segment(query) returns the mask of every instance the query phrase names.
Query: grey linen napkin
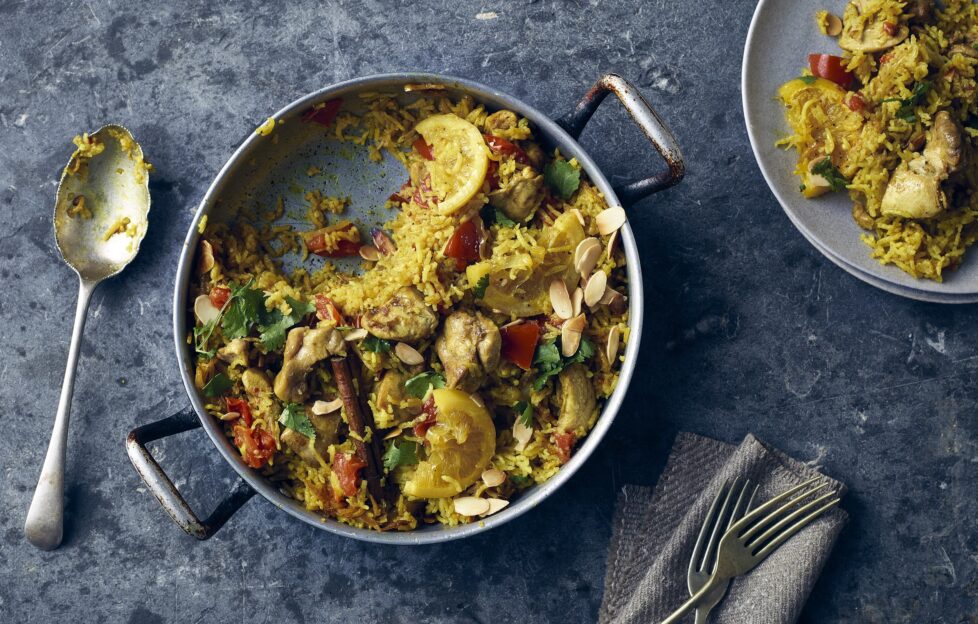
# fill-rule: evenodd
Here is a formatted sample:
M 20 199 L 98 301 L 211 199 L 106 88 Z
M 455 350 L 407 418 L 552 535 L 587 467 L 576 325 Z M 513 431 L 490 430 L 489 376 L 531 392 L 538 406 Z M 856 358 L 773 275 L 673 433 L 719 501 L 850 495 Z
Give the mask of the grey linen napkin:
M 607 565 L 604 595 L 598 620 L 603 624 L 658 623 L 689 598 L 686 580 L 688 564 L 698 534 L 712 500 L 723 483 L 739 477 L 748 477 L 760 486 L 755 504 L 818 475 L 843 493 L 846 487 L 749 435 L 737 446 L 688 433 L 678 434 L 662 475 L 654 488 L 626 484 L 619 496 Z M 747 575 L 734 579 L 726 597 L 711 613 L 711 624 L 778 624 L 795 622 L 849 515 L 835 507 L 790 539 Z

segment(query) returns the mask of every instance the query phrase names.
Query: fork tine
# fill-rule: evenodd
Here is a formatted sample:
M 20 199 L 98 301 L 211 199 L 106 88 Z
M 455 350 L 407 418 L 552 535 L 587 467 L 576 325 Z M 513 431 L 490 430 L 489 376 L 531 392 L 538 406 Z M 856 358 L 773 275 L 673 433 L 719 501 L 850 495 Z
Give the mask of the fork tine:
M 721 536 L 724 531 L 726 525 L 724 521 L 734 492 L 737 487 L 737 479 L 735 479 L 724 499 L 723 504 L 714 522 L 712 532 L 707 546 L 702 559 L 702 563 L 699 570 L 704 571 L 711 572 L 716 564 L 716 550 Z
M 753 556 L 763 559 L 785 541 L 831 508 L 839 504 L 841 499 L 837 497 L 827 503 L 799 520 L 793 525 L 787 528 Z
M 769 501 L 747 516 L 737 525 L 738 537 L 745 541 L 776 519 L 792 509 L 804 500 L 816 492 L 828 486 L 826 482 L 809 488 L 799 494 L 784 504 L 760 517 L 750 518 L 772 501 Z
M 744 506 L 744 498 L 747 490 L 750 484 L 750 480 L 746 479 L 741 490 L 727 525 L 727 530 L 748 511 L 758 488 L 755 484 L 754 490 L 749 499 Z
M 775 536 L 783 529 L 788 526 L 797 519 L 827 500 L 837 496 L 836 492 L 830 491 L 799 507 L 773 525 L 758 537 L 744 542 L 747 547 L 752 548 L 760 545 Z
M 701 561 L 710 529 L 717 522 L 714 518 L 722 497 L 729 484 L 724 482 L 721 486 L 709 509 L 702 526 L 695 545 L 693 553 L 690 560 L 689 571 L 691 573 L 699 571 L 699 562 Z
M 807 487 L 816 482 L 820 478 L 816 477 L 805 482 L 793 487 L 778 495 L 763 504 L 752 511 L 743 518 L 741 522 L 745 525 L 760 517 L 761 515 L 781 501 L 793 495 L 797 492 Z

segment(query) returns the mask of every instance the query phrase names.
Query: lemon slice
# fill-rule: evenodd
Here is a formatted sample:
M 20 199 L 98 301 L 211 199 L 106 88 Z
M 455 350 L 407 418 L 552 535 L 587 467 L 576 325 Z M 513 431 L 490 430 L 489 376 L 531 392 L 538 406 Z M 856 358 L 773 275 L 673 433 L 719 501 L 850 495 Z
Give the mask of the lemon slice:
M 491 416 L 482 403 L 468 393 L 454 389 L 437 389 L 432 392 L 437 412 L 436 423 L 427 431 L 426 438 L 430 446 L 427 459 L 420 462 L 409 480 L 404 483 L 403 490 L 408 495 L 420 498 L 441 498 L 454 496 L 476 481 L 487 467 L 495 451 L 496 432 Z
M 417 124 L 415 129 L 432 148 L 433 160 L 427 163 L 432 188 L 438 197 L 438 211 L 444 214 L 453 214 L 467 204 L 482 187 L 488 167 L 488 149 L 480 132 L 475 125 L 453 114 L 442 114 L 428 117 Z

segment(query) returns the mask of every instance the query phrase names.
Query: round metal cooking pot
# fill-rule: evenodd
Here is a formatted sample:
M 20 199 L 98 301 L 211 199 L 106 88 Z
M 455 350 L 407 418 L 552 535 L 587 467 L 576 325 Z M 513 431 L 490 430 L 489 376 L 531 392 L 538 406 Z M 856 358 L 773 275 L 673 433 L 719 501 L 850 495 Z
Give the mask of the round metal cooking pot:
M 180 257 L 175 284 L 173 317 L 176 352 L 191 408 L 165 419 L 136 428 L 128 436 L 127 449 L 134 467 L 174 521 L 189 534 L 201 540 L 211 536 L 256 492 L 285 512 L 317 528 L 356 539 L 380 543 L 417 544 L 441 542 L 468 536 L 498 526 L 530 510 L 566 482 L 590 456 L 610 427 L 626 393 L 637 359 L 643 319 L 643 293 L 639 257 L 632 231 L 626 222 L 620 235 L 627 262 L 630 332 L 618 383 L 594 427 L 569 462 L 551 480 L 522 492 L 507 508 L 476 523 L 453 527 L 429 525 L 410 532 L 381 532 L 351 527 L 305 509 L 301 503 L 284 495 L 258 471 L 247 467 L 224 433 L 222 423 L 207 413 L 194 382 L 193 348 L 185 340 L 193 322 L 187 299 L 199 236 L 198 225 L 205 216 L 212 222 L 233 218 L 234 211 L 242 205 L 269 207 L 280 197 L 296 196 L 299 188 L 314 181 L 327 194 L 351 195 L 351 216 L 355 221 L 379 223 L 391 217 L 380 209 L 389 194 L 397 190 L 406 174 L 402 165 L 391 156 L 378 164 L 369 159 L 367 149 L 329 139 L 329 130 L 303 121 L 315 104 L 342 100 L 342 110 L 363 111 L 362 93 L 389 93 L 406 102 L 421 95 L 470 96 L 490 110 L 509 109 L 531 121 L 538 141 L 548 148 L 559 147 L 563 155 L 576 158 L 610 204 L 627 206 L 652 193 L 678 183 L 684 175 L 683 159 L 674 137 L 634 86 L 613 73 L 601 78 L 570 113 L 556 120 L 515 98 L 475 82 L 438 75 L 409 73 L 372 76 L 340 83 L 298 99 L 273 115 L 277 125 L 271 134 L 250 133 L 222 169 L 203 198 L 188 231 Z M 201 426 L 240 478 L 228 495 L 205 520 L 200 520 L 147 449 L 148 442 Z M 614 189 L 576 139 L 607 94 L 614 93 L 667 164 L 658 174 Z M 310 165 L 322 168 L 328 175 L 314 179 L 308 177 Z

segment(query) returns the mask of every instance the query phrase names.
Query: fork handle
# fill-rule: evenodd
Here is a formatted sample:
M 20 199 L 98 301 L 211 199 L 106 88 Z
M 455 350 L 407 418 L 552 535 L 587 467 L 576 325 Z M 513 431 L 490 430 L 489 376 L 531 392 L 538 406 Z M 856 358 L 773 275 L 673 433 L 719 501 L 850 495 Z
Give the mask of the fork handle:
M 716 588 L 723 580 L 715 575 L 709 579 L 705 585 L 680 607 L 664 620 L 660 624 L 674 624 L 679 621 L 682 617 L 694 609 L 702 598 Z

